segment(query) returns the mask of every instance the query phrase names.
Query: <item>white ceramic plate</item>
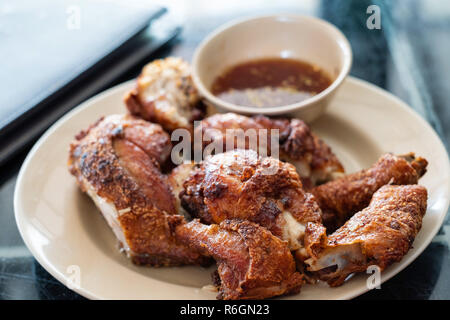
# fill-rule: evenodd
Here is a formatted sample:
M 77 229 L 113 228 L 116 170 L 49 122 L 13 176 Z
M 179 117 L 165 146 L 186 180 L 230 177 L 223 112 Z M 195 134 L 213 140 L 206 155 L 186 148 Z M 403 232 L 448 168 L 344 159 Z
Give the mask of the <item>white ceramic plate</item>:
M 133 84 L 128 82 L 106 91 L 84 103 L 61 119 L 47 131 L 31 150 L 22 167 L 17 182 L 14 201 L 16 220 L 21 234 L 26 244 L 40 264 L 57 279 L 67 285 L 79 278 L 79 285 L 72 288 L 85 297 L 99 299 L 214 299 L 216 294 L 200 288 L 210 283 L 211 270 L 193 266 L 170 268 L 148 268 L 135 266 L 117 250 L 117 245 L 113 234 L 89 198 L 80 192 L 73 177 L 69 174 L 66 165 L 69 144 L 75 134 L 103 115 L 126 112 L 121 97 Z M 314 131 L 330 144 L 342 161 L 347 171 L 351 172 L 370 166 L 382 153 L 391 152 L 398 154 L 413 151 L 429 160 L 428 172 L 420 181 L 429 191 L 428 208 L 421 230 L 414 242 L 414 247 L 401 262 L 393 265 L 383 272 L 381 281 L 386 281 L 411 263 L 428 245 L 443 222 L 449 203 L 449 159 L 443 144 L 430 126 L 401 101 L 388 93 L 363 81 L 350 78 L 345 82 L 330 106 L 326 114 L 312 125 Z M 368 275 L 361 274 L 352 278 L 343 286 L 331 289 L 325 285 L 305 286 L 299 295 L 284 297 L 284 299 L 348 299 L 368 291 L 366 284 Z

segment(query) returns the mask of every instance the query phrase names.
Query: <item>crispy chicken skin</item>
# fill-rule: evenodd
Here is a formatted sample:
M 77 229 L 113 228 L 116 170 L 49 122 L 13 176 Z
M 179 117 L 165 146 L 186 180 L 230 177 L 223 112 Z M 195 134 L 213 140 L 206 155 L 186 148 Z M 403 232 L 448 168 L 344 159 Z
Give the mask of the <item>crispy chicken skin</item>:
M 214 258 L 218 266 L 215 283 L 219 288 L 218 299 L 232 300 L 239 299 L 262 299 L 287 294 L 298 293 L 302 284 L 302 277 L 295 269 L 295 262 L 285 242 L 272 235 L 268 230 L 256 224 L 242 220 L 226 220 L 219 224 L 205 225 L 196 220 L 176 227 L 176 235 L 179 240 L 198 250 L 203 254 Z
M 184 183 L 184 188 L 180 195 L 182 206 L 194 217 L 199 218 L 205 223 L 219 223 L 227 219 L 243 219 L 251 221 L 265 227 L 275 235 L 288 242 L 291 249 L 296 250 L 302 248 L 303 235 L 307 222 L 321 222 L 321 212 L 312 195 L 304 192 L 298 175 L 293 165 L 269 157 L 261 158 L 254 150 L 246 150 L 238 149 L 208 157 L 200 164 L 199 168 L 195 169 Z
M 135 264 L 162 266 L 189 264 L 203 264 L 208 261 L 198 253 L 177 242 L 173 233 L 174 226 L 185 222 L 183 217 L 177 214 L 176 203 L 166 177 L 160 171 L 160 165 L 164 163 L 169 155 L 171 146 L 168 134 L 159 126 L 130 116 L 112 115 L 98 121 L 87 130 L 80 133 L 70 147 L 70 154 L 68 163 L 70 172 L 76 177 L 80 188 L 92 198 L 114 232 L 124 250 Z
M 344 224 L 352 215 L 366 207 L 367 207 L 374 193 L 382 186 L 388 184 L 402 185 L 411 184 L 417 184 L 419 179 L 426 171 L 427 161 L 411 153 L 403 156 L 397 156 L 390 154 L 383 155 L 371 168 L 355 173 L 347 175 L 341 178 L 316 187 L 311 190 L 315 197 L 323 213 L 322 220 L 329 234 Z
M 192 163 L 184 163 L 179 165 L 172 170 L 168 176 L 168 182 L 171 186 L 172 192 L 175 198 L 177 210 L 179 213 L 189 217 L 189 215 L 181 205 L 180 197 L 179 196 L 183 188 L 183 184 L 191 174 L 195 168 L 198 168 L 198 164 Z
M 217 141 L 222 141 L 224 151 L 234 148 L 241 148 L 233 137 L 237 136 L 236 129 L 248 130 L 253 129 L 258 137 L 258 146 L 253 146 L 247 138 L 241 142 L 245 144 L 245 149 L 252 149 L 257 151 L 261 148 L 268 149 L 267 153 L 262 155 L 271 155 L 271 129 L 278 129 L 279 155 L 281 160 L 288 161 L 296 166 L 302 179 L 308 184 L 315 185 L 320 182 L 329 181 L 344 173 L 344 168 L 332 151 L 324 142 L 311 132 L 310 128 L 302 121 L 297 119 L 269 118 L 261 115 L 249 117 L 232 113 L 216 114 L 206 118 L 201 121 L 201 125 L 196 128 L 196 134 L 203 137 L 204 148 L 211 143 L 217 143 Z M 259 139 L 259 129 L 268 129 L 266 142 Z M 234 144 L 227 149 L 227 136 L 230 141 L 235 141 Z
M 146 65 L 137 79 L 136 87 L 125 95 L 124 101 L 130 113 L 134 115 L 159 124 L 166 130 L 170 132 L 178 128 L 184 128 L 192 131 L 193 127 L 193 121 L 203 119 L 206 109 L 197 92 L 192 81 L 190 71 L 190 67 L 186 62 L 179 58 L 170 57 L 162 60 L 156 60 Z
M 377 265 L 382 270 L 393 263 L 401 260 L 411 247 L 416 236 L 422 226 L 422 219 L 426 212 L 427 204 L 427 190 L 421 185 L 385 185 L 375 193 L 368 207 L 357 213 L 340 228 L 330 236 L 326 235 L 325 229 L 322 225 L 312 223 L 308 224 L 305 237 L 305 243 L 306 249 L 311 258 L 305 261 L 309 266 L 309 270 L 315 272 L 319 279 L 327 281 L 330 286 L 340 286 L 349 275 L 356 272 L 364 272 L 371 265 Z

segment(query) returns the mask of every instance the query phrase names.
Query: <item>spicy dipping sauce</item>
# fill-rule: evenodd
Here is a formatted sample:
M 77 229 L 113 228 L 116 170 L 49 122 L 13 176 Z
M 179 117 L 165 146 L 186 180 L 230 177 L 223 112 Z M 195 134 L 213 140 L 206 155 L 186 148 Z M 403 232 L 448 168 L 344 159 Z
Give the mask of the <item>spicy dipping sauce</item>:
M 331 78 L 322 70 L 316 66 L 299 60 L 279 58 L 267 58 L 246 62 L 232 67 L 223 74 L 215 79 L 211 88 L 212 93 L 223 100 L 237 105 L 257 107 L 270 107 L 287 105 L 300 102 L 325 90 L 332 82 Z

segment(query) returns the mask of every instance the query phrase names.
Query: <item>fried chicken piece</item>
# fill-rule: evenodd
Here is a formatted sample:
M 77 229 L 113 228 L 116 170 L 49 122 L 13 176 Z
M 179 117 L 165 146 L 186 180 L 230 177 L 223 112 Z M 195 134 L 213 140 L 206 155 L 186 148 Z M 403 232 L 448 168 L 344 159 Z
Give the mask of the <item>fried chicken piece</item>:
M 261 158 L 255 151 L 238 149 L 208 157 L 195 169 L 184 183 L 184 189 L 180 195 L 182 206 L 194 217 L 200 218 L 204 223 L 219 223 L 227 219 L 243 219 L 251 221 L 265 227 L 278 237 L 288 242 L 291 250 L 301 249 L 306 222 L 321 222 L 321 212 L 312 195 L 304 192 L 302 188 L 302 184 L 294 166 L 269 157 Z
M 87 130 L 80 133 L 70 147 L 70 154 L 68 163 L 70 171 L 76 178 L 81 189 L 91 197 L 112 229 L 124 250 L 134 263 L 143 265 L 162 266 L 189 264 L 205 264 L 208 259 L 176 241 L 173 232 L 174 226 L 185 222 L 183 217 L 177 214 L 176 203 L 165 175 L 160 172 L 160 167 L 168 158 L 171 146 L 168 134 L 159 126 L 130 116 L 112 115 L 98 121 Z
M 261 115 L 249 117 L 232 113 L 216 114 L 201 120 L 201 125 L 195 129 L 197 136 L 201 136 L 205 149 L 209 144 L 213 146 L 222 144 L 223 151 L 239 148 L 252 149 L 259 152 L 261 156 L 274 156 L 271 143 L 272 135 L 271 129 L 278 130 L 279 155 L 281 160 L 287 161 L 295 165 L 304 183 L 313 186 L 319 183 L 332 180 L 345 172 L 343 167 L 328 145 L 311 132 L 310 128 L 302 121 L 298 119 L 269 118 Z M 267 135 L 260 138 L 259 134 L 265 132 L 260 129 L 267 129 Z M 250 139 L 251 134 L 256 138 Z M 246 138 L 243 133 L 249 134 Z
M 311 258 L 305 261 L 309 266 L 309 270 L 313 272 L 323 281 L 327 281 L 330 286 L 340 286 L 350 274 L 358 272 L 365 272 L 370 265 L 377 265 L 382 271 L 393 263 L 401 260 L 411 247 L 416 236 L 422 226 L 422 219 L 426 212 L 427 204 L 427 191 L 423 186 L 417 185 L 385 185 L 375 193 L 368 207 L 357 213 L 333 234 L 327 237 L 325 228 L 321 225 L 312 223 L 308 224 L 305 237 L 305 247 Z
M 402 185 L 411 184 L 417 184 L 419 179 L 426 171 L 427 161 L 411 153 L 403 156 L 395 156 L 391 154 L 385 154 L 370 168 L 359 172 L 347 175 L 341 178 L 316 187 L 311 190 L 315 197 L 323 213 L 322 220 L 329 234 L 344 224 L 352 215 L 366 207 L 367 207 L 374 193 L 382 186 L 388 184 Z
M 214 258 L 218 266 L 216 284 L 219 288 L 218 299 L 232 300 L 239 299 L 262 299 L 282 295 L 299 293 L 302 283 L 302 276 L 296 271 L 294 259 L 285 243 L 257 224 L 242 220 L 226 220 L 219 224 L 207 225 L 201 224 L 197 219 L 176 228 L 176 235 L 179 240 L 198 250 L 203 254 Z
M 130 113 L 134 115 L 159 124 L 166 130 L 170 132 L 178 128 L 185 128 L 192 132 L 194 120 L 200 120 L 205 116 L 206 108 L 199 96 L 197 91 L 194 86 L 191 78 L 190 67 L 188 63 L 179 58 L 170 57 L 162 60 L 156 60 L 146 65 L 137 79 L 136 87 L 125 95 L 124 101 Z
M 168 176 L 168 183 L 170 184 L 176 203 L 177 210 L 179 213 L 189 217 L 188 212 L 182 207 L 179 195 L 183 189 L 183 184 L 191 174 L 195 168 L 198 168 L 198 165 L 193 162 L 189 163 L 184 163 L 179 165 L 172 170 Z

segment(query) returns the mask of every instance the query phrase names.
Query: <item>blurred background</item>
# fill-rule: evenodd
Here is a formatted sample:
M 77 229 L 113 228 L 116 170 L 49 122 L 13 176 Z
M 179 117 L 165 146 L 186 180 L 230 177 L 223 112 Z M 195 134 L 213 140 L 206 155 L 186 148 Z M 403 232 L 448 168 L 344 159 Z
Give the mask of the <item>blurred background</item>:
M 0 299 L 81 299 L 81 297 L 67 289 L 50 275 L 37 263 L 23 244 L 14 222 L 13 193 L 18 170 L 30 147 L 44 130 L 65 113 L 91 96 L 107 88 L 135 77 L 146 62 L 169 55 L 180 56 L 189 61 L 200 41 L 215 28 L 230 20 L 258 14 L 293 13 L 317 16 L 335 24 L 350 40 L 354 57 L 351 75 L 368 81 L 389 91 L 407 103 L 432 125 L 447 146 L 450 140 L 450 1 L 424 0 L 384 1 L 378 0 L 280 0 L 238 0 L 216 1 L 209 0 L 159 1 L 129 0 L 2 0 L 0 4 L 0 247 Z M 448 219 L 432 243 L 419 258 L 398 275 L 383 285 L 383 290 L 372 290 L 358 299 L 450 299 L 450 258 L 449 254 L 450 226 Z M 381 29 L 367 29 L 366 22 L 370 15 L 366 9 L 371 5 L 378 5 L 381 13 Z

